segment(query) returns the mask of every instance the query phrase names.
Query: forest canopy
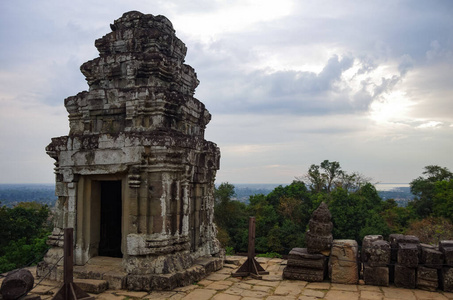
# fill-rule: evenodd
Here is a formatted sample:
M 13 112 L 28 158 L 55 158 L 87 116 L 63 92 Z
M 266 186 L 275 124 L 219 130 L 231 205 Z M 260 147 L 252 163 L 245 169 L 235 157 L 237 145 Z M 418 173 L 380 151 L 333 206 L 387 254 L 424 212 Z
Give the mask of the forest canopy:
M 312 164 L 304 176 L 296 178 L 290 185 L 277 187 L 267 195 L 257 194 L 250 196 L 248 204 L 234 200 L 235 196 L 234 185 L 226 182 L 219 185 L 215 191 L 215 221 L 219 231 L 218 238 L 228 253 L 247 251 L 248 236 L 247 227 L 249 216 L 256 216 L 256 253 L 270 253 L 287 254 L 293 247 L 305 247 L 305 234 L 311 214 L 323 201 L 327 204 L 332 214 L 334 239 L 354 239 L 360 243 L 365 235 L 376 234 L 387 236 L 392 233 L 405 233 L 419 235 L 422 242 L 434 244 L 453 235 L 453 174 L 446 168 L 438 166 L 426 166 L 422 176 L 415 179 L 410 183 L 412 193 L 416 196 L 406 207 L 399 207 L 394 199 L 382 199 L 368 177 L 356 172 L 349 173 L 342 169 L 339 162 L 325 160 L 318 165 Z

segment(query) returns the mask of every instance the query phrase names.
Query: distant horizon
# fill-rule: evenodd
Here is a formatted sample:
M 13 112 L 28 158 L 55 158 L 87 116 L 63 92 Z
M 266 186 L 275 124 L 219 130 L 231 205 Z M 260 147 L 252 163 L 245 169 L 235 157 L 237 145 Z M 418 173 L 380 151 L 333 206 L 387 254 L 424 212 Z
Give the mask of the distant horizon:
M 0 183 L 0 185 L 22 185 L 20 184 L 29 185 L 46 185 L 55 184 L 55 182 L 41 182 L 29 183 L 11 182 L 8 182 L 4 183 Z M 263 184 L 272 185 L 276 184 L 277 185 L 287 184 L 289 185 L 291 183 L 281 183 L 273 182 L 269 183 L 267 182 L 253 183 L 245 182 L 247 183 L 233 182 L 225 181 L 220 183 L 225 183 L 225 182 L 235 185 L 233 184 L 253 185 L 258 185 Z M 379 182 L 377 183 L 372 183 L 373 185 L 382 184 L 409 184 L 411 183 L 403 182 Z

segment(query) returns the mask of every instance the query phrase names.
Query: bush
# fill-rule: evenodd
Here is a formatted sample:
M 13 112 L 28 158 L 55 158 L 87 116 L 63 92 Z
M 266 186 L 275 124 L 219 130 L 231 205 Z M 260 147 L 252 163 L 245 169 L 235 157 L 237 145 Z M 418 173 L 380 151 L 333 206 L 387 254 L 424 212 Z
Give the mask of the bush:
M 440 217 L 428 217 L 419 221 L 415 221 L 410 224 L 405 234 L 414 235 L 420 238 L 420 242 L 428 244 L 437 245 L 440 240 L 448 240 L 452 238 L 453 234 L 453 224 L 448 220 L 444 218 Z

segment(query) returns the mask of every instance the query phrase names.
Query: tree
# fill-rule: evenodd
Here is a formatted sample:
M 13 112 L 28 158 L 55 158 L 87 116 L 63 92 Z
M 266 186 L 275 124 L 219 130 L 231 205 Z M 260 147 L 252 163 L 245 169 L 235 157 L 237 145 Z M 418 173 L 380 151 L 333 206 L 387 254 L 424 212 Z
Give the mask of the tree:
M 443 217 L 453 222 L 453 179 L 446 181 L 440 181 L 436 182 L 434 186 L 433 205 L 433 215 L 437 217 Z
M 230 184 L 227 182 L 223 183 L 221 183 L 218 188 L 215 188 L 214 196 L 215 198 L 215 204 L 226 203 L 230 201 L 232 197 L 236 196 L 234 185 Z
M 334 161 L 324 160 L 320 165 L 312 164 L 306 174 L 298 179 L 306 182 L 312 193 L 316 193 L 325 192 L 329 193 L 336 188 L 340 187 L 349 191 L 356 191 L 371 180 L 371 179 L 357 172 L 348 173 L 342 170 L 339 162 Z
M 326 177 L 320 172 L 320 166 L 318 165 L 312 164 L 309 169 L 307 174 L 305 177 L 308 181 L 309 182 L 309 186 L 312 192 L 318 193 L 322 191 L 324 189 Z
M 214 220 L 219 229 L 222 245 L 224 247 L 232 247 L 236 250 L 246 251 L 247 247 L 247 238 L 243 236 L 248 232 L 246 230 L 248 222 L 246 212 L 246 205 L 239 201 L 230 199 L 235 196 L 234 185 L 227 183 L 222 183 L 215 190 L 215 195 Z
M 419 176 L 419 177 L 410 182 L 411 193 L 416 196 L 410 205 L 414 207 L 415 211 L 421 218 L 425 218 L 433 213 L 433 199 L 435 192 L 435 188 L 436 182 L 452 180 L 453 178 L 453 173 L 446 168 L 435 165 L 429 165 L 424 168 L 423 176 Z
M 323 169 L 325 173 L 324 174 L 326 184 L 325 188 L 327 192 L 330 192 L 333 186 L 334 182 L 334 180 L 340 177 L 343 173 L 343 171 L 342 171 L 339 163 L 335 161 L 333 162 L 328 161 L 330 160 L 324 160 L 320 165 L 322 169 Z
M 333 230 L 333 235 L 335 239 L 352 239 L 356 240 L 360 243 L 364 236 L 370 234 L 379 234 L 388 235 L 390 231 L 385 221 L 380 214 L 382 210 L 382 202 L 375 188 L 371 184 L 367 184 L 355 192 L 349 192 L 342 188 L 337 188 L 330 193 L 331 200 L 329 206 L 332 216 L 332 221 L 334 225 Z
M 404 234 L 407 228 L 412 221 L 416 219 L 416 215 L 414 211 L 413 207 L 409 206 L 405 207 L 399 207 L 394 199 L 387 199 L 383 204 L 383 211 L 381 215 L 387 224 L 387 225 L 392 233 L 397 233 Z
M 0 273 L 6 272 L 12 269 L 24 266 L 32 262 L 36 262 L 42 259 L 44 252 L 48 247 L 45 242 L 51 230 L 49 222 L 49 218 L 50 212 L 48 207 L 35 202 L 29 202 L 25 203 L 20 203 L 13 208 L 0 207 Z

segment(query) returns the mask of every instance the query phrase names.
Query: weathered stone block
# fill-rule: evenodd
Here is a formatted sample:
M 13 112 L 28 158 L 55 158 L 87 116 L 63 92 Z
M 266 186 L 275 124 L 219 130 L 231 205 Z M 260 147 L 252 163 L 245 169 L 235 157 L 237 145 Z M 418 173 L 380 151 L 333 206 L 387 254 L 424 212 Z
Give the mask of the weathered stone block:
M 332 242 L 334 237 L 330 234 L 329 236 L 321 236 L 314 234 L 309 231 L 306 234 L 307 252 L 313 254 L 320 253 L 324 251 L 328 251 L 331 250 Z
M 326 269 L 327 257 L 321 254 L 312 254 L 308 253 L 307 248 L 294 248 L 289 252 L 288 258 L 287 265 L 292 267 L 301 268 L 319 269 L 324 270 Z
M 443 256 L 442 252 L 436 249 L 432 246 L 431 245 L 421 244 L 420 263 L 429 268 L 441 269 L 443 264 Z
M 439 249 L 442 253 L 444 257 L 444 261 L 447 266 L 453 266 L 453 240 L 444 240 L 439 242 Z
M 448 292 L 453 292 L 453 268 L 451 267 L 443 267 L 440 273 L 440 284 L 443 291 Z
M 397 264 L 395 265 L 394 282 L 394 283 L 396 287 L 409 288 L 414 289 L 416 286 L 416 268 L 411 268 L 403 265 Z
M 283 277 L 284 279 L 295 280 L 300 280 L 312 282 L 319 282 L 324 280 L 325 276 L 325 271 L 319 269 L 299 268 L 287 266 L 283 271 Z
M 330 236 L 333 228 L 333 226 L 332 222 L 320 222 L 313 219 L 312 218 L 309 222 L 309 229 L 311 233 L 322 236 Z
M 372 242 L 370 246 L 368 247 L 366 251 L 369 256 L 368 260 L 368 264 L 372 267 L 385 267 L 390 263 L 391 255 L 391 250 L 390 245 L 387 241 L 381 240 L 377 240 L 373 242 Z
M 398 249 L 398 264 L 411 268 L 415 268 L 418 266 L 419 260 L 418 251 L 418 247 L 416 244 L 400 243 L 399 242 Z
M 365 263 L 363 267 L 363 277 L 366 285 L 387 286 L 389 286 L 389 269 L 390 268 L 381 266 L 373 267 L 366 263 Z
M 356 241 L 352 240 L 334 240 L 332 244 L 331 257 L 330 255 L 329 268 L 330 276 L 332 283 L 353 284 L 357 284 L 359 278 L 358 275 L 358 245 Z
M 438 287 L 438 273 L 437 269 L 429 268 L 421 266 L 420 265 L 417 269 L 417 288 L 430 291 L 435 291 Z
M 383 236 L 381 235 L 367 235 L 363 238 L 362 245 L 361 258 L 362 262 L 367 262 L 369 257 L 369 255 L 368 250 L 371 245 L 372 242 L 379 240 L 383 240 Z
M 109 286 L 107 281 L 106 280 L 86 279 L 74 279 L 74 283 L 78 286 L 84 291 L 90 293 L 99 294 L 103 292 L 108 289 Z

